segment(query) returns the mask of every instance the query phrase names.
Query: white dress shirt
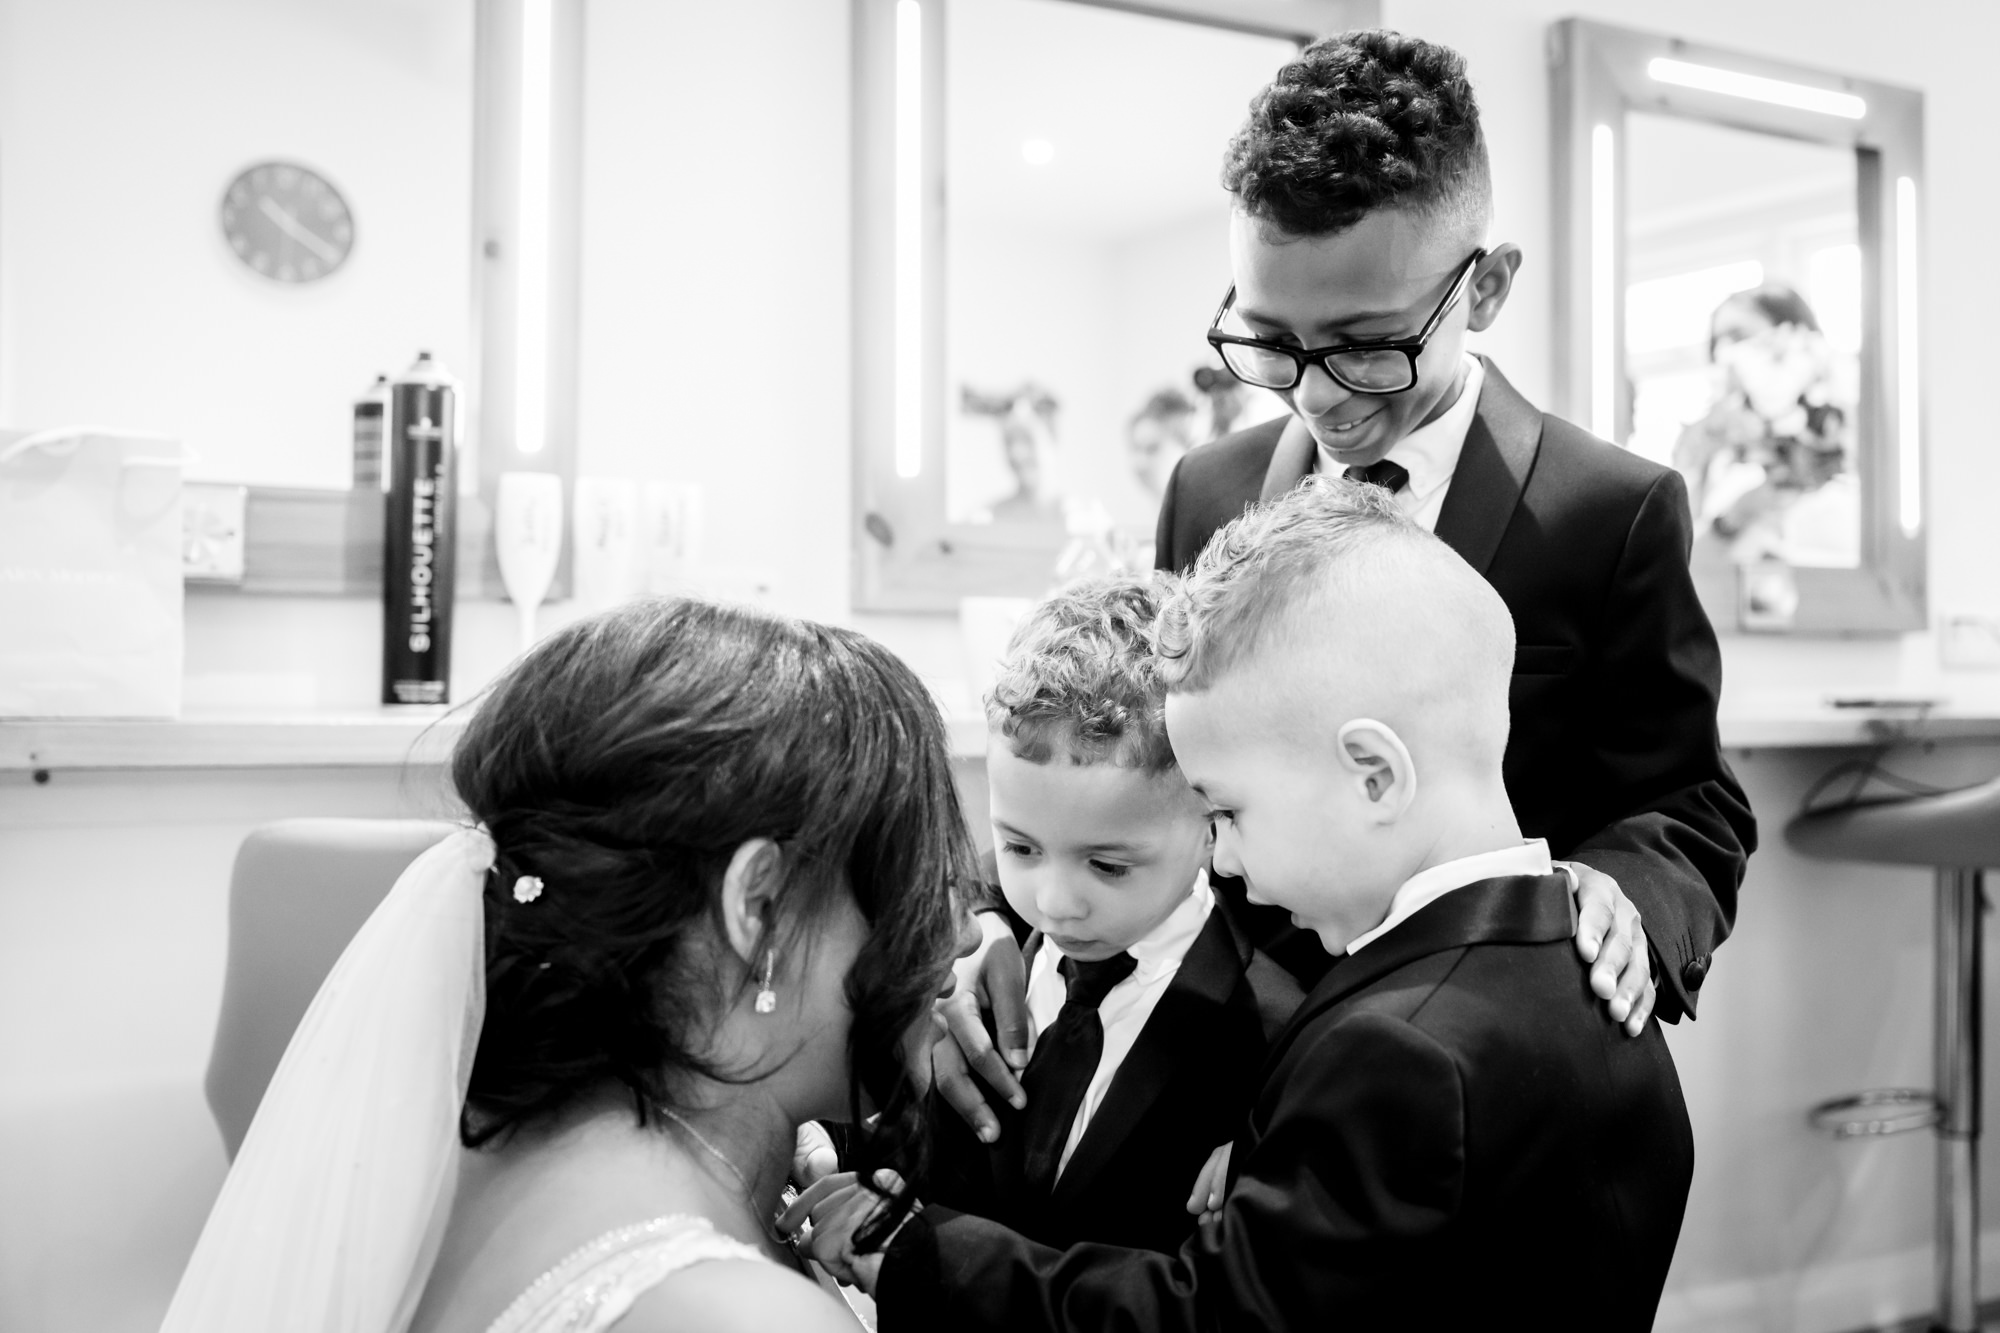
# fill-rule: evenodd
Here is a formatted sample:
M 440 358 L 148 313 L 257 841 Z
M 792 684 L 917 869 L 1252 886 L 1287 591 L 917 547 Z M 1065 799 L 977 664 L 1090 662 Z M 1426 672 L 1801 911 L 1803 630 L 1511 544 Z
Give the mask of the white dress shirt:
M 1485 879 L 1527 875 L 1546 875 L 1555 873 L 1545 838 L 1524 840 L 1520 845 L 1449 861 L 1420 872 L 1398 888 L 1382 923 L 1352 940 L 1345 951 L 1351 955 L 1396 927 L 1425 906 L 1451 892 Z
M 1408 483 L 1393 497 L 1404 513 L 1426 529 L 1434 532 L 1444 498 L 1475 414 L 1484 379 L 1483 363 L 1467 352 L 1464 357 L 1466 368 L 1459 396 L 1445 412 L 1397 442 L 1384 457 L 1408 471 Z M 1316 470 L 1327 475 L 1342 476 L 1346 468 L 1323 443 L 1316 446 Z
M 1104 1034 L 1101 1056 L 1073 1122 L 1056 1170 L 1059 1179 L 1094 1113 L 1102 1103 L 1115 1074 L 1177 972 L 1182 960 L 1206 924 L 1215 902 L 1204 871 L 1199 871 L 1189 894 L 1159 925 L 1127 950 L 1137 963 L 1132 973 L 1111 988 L 1097 1009 Z M 1045 938 L 1032 961 L 1028 986 L 1028 1005 L 1036 1037 L 1054 1023 L 1066 998 L 1067 984 L 1057 969 L 1063 955 L 1057 946 Z

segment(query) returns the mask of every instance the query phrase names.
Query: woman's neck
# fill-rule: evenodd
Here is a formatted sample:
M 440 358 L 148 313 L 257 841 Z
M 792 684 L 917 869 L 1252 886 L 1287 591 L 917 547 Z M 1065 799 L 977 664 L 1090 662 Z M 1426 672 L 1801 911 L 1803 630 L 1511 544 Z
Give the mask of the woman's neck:
M 733 1087 L 704 1080 L 682 1092 L 673 1105 L 661 1108 L 666 1132 L 682 1152 L 743 1202 L 760 1240 L 770 1238 L 770 1221 L 778 1213 L 796 1141 L 796 1127 L 781 1107 L 755 1087 Z

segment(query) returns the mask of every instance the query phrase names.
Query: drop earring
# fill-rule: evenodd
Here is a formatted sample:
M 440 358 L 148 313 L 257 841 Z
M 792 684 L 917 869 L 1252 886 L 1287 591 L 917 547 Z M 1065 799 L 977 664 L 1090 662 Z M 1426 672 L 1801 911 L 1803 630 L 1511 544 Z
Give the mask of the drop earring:
M 773 987 L 774 959 L 774 950 L 767 950 L 761 987 L 754 999 L 754 1011 L 760 1015 L 774 1012 L 776 1005 L 776 996 Z

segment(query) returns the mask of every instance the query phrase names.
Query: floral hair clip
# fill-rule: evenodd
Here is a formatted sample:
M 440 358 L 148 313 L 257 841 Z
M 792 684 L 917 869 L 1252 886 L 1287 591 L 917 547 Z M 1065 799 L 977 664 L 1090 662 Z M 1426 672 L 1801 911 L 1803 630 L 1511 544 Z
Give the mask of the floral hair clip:
M 515 882 L 513 889 L 513 896 L 516 902 L 524 904 L 532 902 L 539 898 L 543 892 L 544 884 L 540 877 L 532 875 L 521 875 Z

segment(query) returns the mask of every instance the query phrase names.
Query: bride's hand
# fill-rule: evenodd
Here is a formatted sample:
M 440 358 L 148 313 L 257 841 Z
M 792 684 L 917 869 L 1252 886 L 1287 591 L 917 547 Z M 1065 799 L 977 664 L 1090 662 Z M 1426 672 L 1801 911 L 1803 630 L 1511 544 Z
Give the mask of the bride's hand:
M 851 1172 L 824 1178 L 790 1207 L 777 1223 L 782 1234 L 796 1232 L 809 1220 L 805 1233 L 806 1252 L 839 1280 L 873 1295 L 884 1257 L 880 1251 L 858 1255 L 853 1247 L 856 1234 L 867 1227 L 887 1205 L 880 1193 L 861 1184 Z M 903 1187 L 896 1173 L 882 1170 L 874 1177 L 879 1188 L 894 1191 Z M 914 1204 L 912 1213 L 922 1207 Z

